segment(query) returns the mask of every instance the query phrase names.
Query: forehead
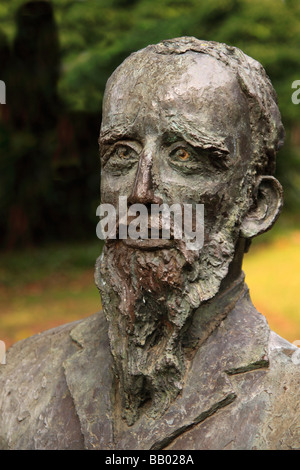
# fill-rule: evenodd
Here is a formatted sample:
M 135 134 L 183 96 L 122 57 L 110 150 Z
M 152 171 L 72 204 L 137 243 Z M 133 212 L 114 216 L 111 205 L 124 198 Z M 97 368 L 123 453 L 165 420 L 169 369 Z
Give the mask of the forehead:
M 141 51 L 132 55 L 116 70 L 107 83 L 103 104 L 103 114 L 101 130 L 102 136 L 111 132 L 130 135 L 134 137 L 138 134 L 140 138 L 150 132 L 161 132 L 170 131 L 206 138 L 214 137 L 223 140 L 229 135 L 234 136 L 240 132 L 247 133 L 249 129 L 249 113 L 247 101 L 233 72 L 222 63 L 214 58 L 204 54 L 192 52 L 165 55 L 152 52 L 146 53 Z

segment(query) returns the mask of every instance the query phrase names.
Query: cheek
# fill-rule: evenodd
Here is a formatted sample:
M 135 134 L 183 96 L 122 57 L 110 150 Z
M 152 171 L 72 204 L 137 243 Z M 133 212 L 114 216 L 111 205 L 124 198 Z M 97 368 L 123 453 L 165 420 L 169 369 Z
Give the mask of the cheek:
M 129 197 L 134 186 L 135 176 L 135 172 L 133 171 L 127 174 L 119 176 L 113 176 L 104 172 L 102 173 L 101 180 L 101 202 L 106 203 L 110 203 L 116 205 L 118 201 L 119 196 L 125 196 Z
M 170 168 L 161 170 L 158 174 L 154 174 L 153 178 L 155 185 L 161 196 L 163 196 L 164 202 L 170 203 L 189 203 L 204 204 L 213 209 L 218 207 L 221 200 L 225 197 L 228 190 L 228 182 L 227 180 L 229 175 L 217 174 L 212 178 L 205 177 L 204 175 L 182 175 Z
M 163 197 L 164 201 L 170 205 L 176 203 L 185 203 L 204 204 L 204 225 L 205 237 L 209 237 L 209 233 L 219 230 L 222 226 L 227 224 L 231 216 L 233 208 L 236 204 L 236 200 L 239 196 L 239 181 L 235 181 L 233 185 L 231 184 L 233 180 L 232 176 L 227 175 L 219 179 L 216 176 L 215 181 L 200 180 L 193 177 L 188 179 L 174 178 L 166 178 L 160 181 L 160 185 L 158 189 L 160 193 Z

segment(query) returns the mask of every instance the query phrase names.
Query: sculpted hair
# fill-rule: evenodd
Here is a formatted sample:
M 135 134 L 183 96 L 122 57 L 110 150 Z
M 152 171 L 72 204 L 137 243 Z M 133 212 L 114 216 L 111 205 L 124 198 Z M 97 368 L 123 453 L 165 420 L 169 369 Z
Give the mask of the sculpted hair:
M 285 135 L 278 106 L 277 96 L 269 78 L 261 64 L 245 54 L 238 48 L 217 42 L 200 40 L 193 37 L 183 37 L 163 41 L 155 45 L 151 45 L 139 52 L 154 52 L 160 54 L 182 54 L 188 51 L 210 55 L 220 61 L 232 71 L 236 76 L 249 104 L 250 116 L 250 122 L 252 134 L 252 163 L 251 167 L 256 175 L 271 175 L 275 173 L 276 159 L 276 154 L 283 144 Z

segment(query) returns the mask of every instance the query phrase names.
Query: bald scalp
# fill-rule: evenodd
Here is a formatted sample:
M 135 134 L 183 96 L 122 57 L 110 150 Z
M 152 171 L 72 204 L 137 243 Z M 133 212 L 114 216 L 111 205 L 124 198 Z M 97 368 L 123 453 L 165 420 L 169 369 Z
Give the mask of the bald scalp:
M 145 84 L 144 78 L 152 73 L 154 66 L 159 67 L 158 63 L 162 63 L 162 73 L 156 75 L 156 84 L 163 83 L 166 78 L 166 64 L 170 63 L 170 68 L 179 72 L 185 67 L 183 57 L 190 53 L 199 54 L 204 54 L 213 58 L 224 65 L 224 81 L 226 76 L 226 69 L 235 76 L 240 88 L 248 103 L 252 141 L 252 155 L 251 162 L 252 172 L 256 177 L 260 175 L 274 175 L 276 163 L 276 154 L 283 144 L 285 135 L 278 106 L 277 96 L 269 78 L 261 64 L 245 54 L 239 48 L 212 41 L 206 41 L 191 37 L 182 37 L 163 41 L 155 45 L 150 45 L 130 55 L 113 73 L 107 83 L 103 104 L 103 115 L 107 112 L 106 101 L 114 102 L 114 109 L 117 113 L 118 105 L 122 100 L 122 94 L 119 87 L 114 87 L 114 83 L 119 82 L 135 85 L 135 95 L 137 99 L 141 98 L 138 94 L 136 86 L 140 80 L 141 90 Z M 105 134 L 105 124 L 100 135 Z

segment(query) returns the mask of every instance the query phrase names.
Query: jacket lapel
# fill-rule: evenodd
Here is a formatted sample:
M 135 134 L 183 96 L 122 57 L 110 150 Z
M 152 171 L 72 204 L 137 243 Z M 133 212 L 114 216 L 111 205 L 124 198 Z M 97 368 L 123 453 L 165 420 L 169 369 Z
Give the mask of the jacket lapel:
M 113 435 L 111 414 L 111 396 L 113 375 L 112 366 L 112 358 L 110 354 L 106 321 L 101 311 L 91 317 L 87 318 L 72 330 L 70 334 L 72 338 L 78 345 L 79 350 L 64 362 L 64 368 L 67 382 L 80 421 L 82 433 L 84 437 L 85 445 L 87 449 L 108 449 L 112 448 Z

